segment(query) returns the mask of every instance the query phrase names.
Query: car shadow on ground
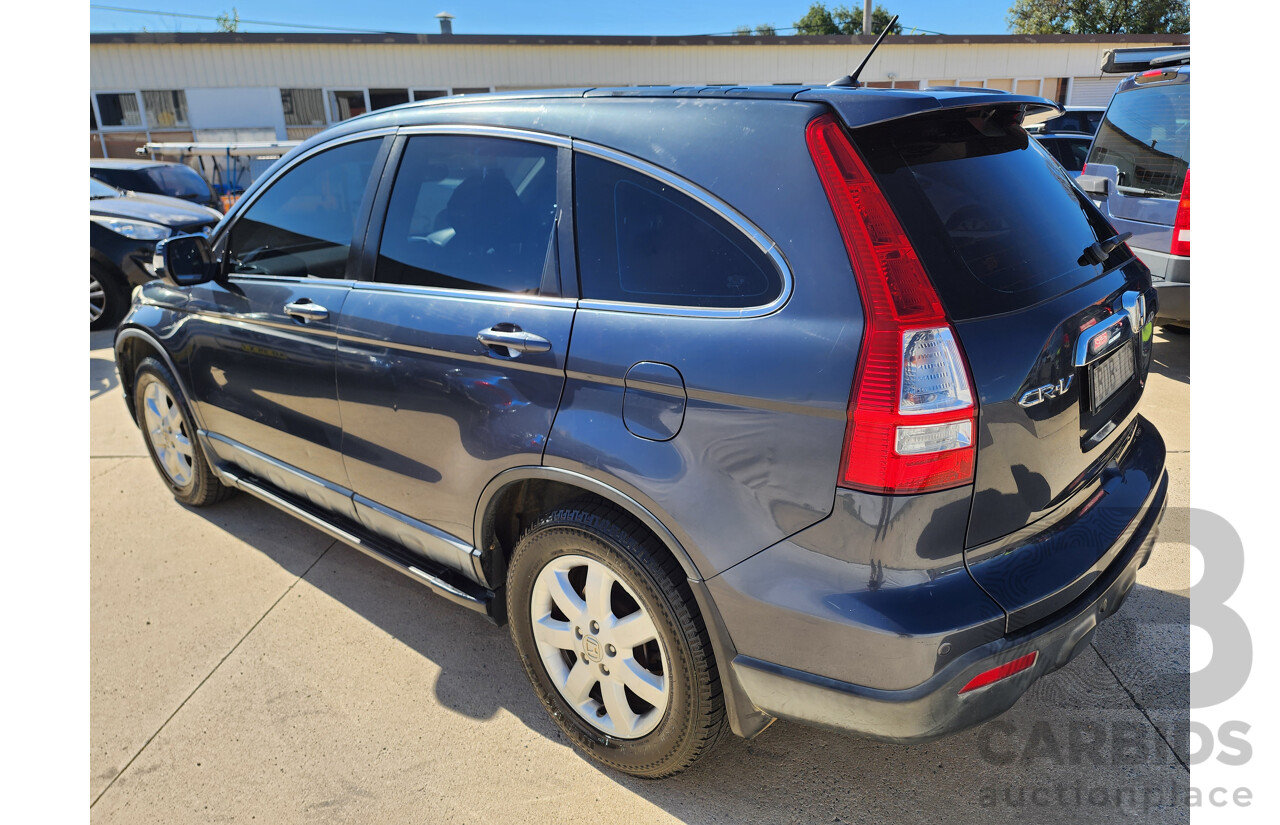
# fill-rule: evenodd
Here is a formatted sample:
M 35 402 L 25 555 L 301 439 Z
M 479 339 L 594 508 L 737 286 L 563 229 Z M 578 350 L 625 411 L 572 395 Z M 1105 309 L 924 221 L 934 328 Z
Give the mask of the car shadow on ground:
M 89 364 L 90 368 L 90 401 L 118 387 L 118 378 L 114 361 L 109 357 L 103 357 L 91 356 Z M 104 330 L 90 333 L 90 352 L 112 348 L 114 330 Z
M 1185 822 L 1187 809 L 1164 799 L 1187 787 L 1186 738 L 1189 603 L 1185 595 L 1138 586 L 1117 616 L 1101 627 L 1094 645 L 1060 671 L 1036 683 L 1017 705 L 998 719 L 945 740 L 917 745 L 886 744 L 780 721 L 748 743 L 726 731 L 717 748 L 684 773 L 663 781 L 638 780 L 600 767 L 579 754 L 583 770 L 597 772 L 686 822 L 849 822 L 872 810 L 894 817 L 912 817 L 914 812 L 951 810 L 957 821 L 1080 821 L 1117 821 L 1142 814 L 1147 822 Z M 483 723 L 504 708 L 531 731 L 568 747 L 568 740 L 551 721 L 528 684 L 506 629 L 492 626 L 479 615 L 434 596 L 421 585 L 338 542 L 305 575 L 305 581 L 439 667 L 434 699 L 446 708 Z M 246 494 L 213 507 L 194 511 L 297 574 L 304 575 L 290 541 L 264 542 L 254 524 L 287 517 Z M 1081 786 L 1105 789 L 1113 803 L 1091 808 L 1058 803 L 1037 807 L 1018 801 L 1023 793 Z M 1163 788 L 1157 804 L 1123 796 L 1147 786 Z M 311 529 L 298 523 L 299 543 L 310 544 Z M 1083 757 L 1077 751 L 1080 740 L 1091 744 Z M 1138 711 L 1129 692 L 1148 704 Z M 1134 680 L 1128 692 L 1116 678 Z M 1175 760 L 1166 741 L 1180 752 Z
M 1155 340 L 1150 371 L 1184 384 L 1190 385 L 1190 366 L 1189 362 L 1190 336 L 1189 331 L 1162 329 Z

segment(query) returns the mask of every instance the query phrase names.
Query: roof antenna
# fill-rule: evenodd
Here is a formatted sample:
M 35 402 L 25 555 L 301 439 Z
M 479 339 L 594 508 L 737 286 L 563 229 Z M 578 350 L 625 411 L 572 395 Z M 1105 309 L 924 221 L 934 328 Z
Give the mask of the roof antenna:
M 859 75 L 883 40 L 893 27 L 898 19 L 898 15 L 894 15 L 874 43 L 862 62 L 852 74 L 829 83 L 827 87 L 858 87 L 862 85 L 858 81 Z

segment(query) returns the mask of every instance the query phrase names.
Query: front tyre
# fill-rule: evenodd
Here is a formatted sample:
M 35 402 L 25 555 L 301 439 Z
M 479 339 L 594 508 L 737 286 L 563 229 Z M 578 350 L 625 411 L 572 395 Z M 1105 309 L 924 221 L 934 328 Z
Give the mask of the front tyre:
M 192 506 L 204 506 L 225 499 L 234 491 L 221 483 L 213 472 L 196 438 L 191 415 L 172 374 L 164 364 L 154 358 L 149 357 L 142 360 L 136 371 L 133 392 L 135 417 L 156 468 L 179 502 Z
M 90 267 L 90 331 L 114 328 L 124 315 L 128 307 L 129 295 L 125 284 L 121 279 L 92 261 Z
M 602 502 L 579 501 L 542 517 L 521 536 L 509 566 L 507 596 L 512 638 L 530 680 L 548 712 L 575 744 L 604 765 L 637 776 L 656 779 L 682 771 L 716 743 L 724 727 L 724 704 L 708 634 L 680 566 L 664 547 L 633 518 Z

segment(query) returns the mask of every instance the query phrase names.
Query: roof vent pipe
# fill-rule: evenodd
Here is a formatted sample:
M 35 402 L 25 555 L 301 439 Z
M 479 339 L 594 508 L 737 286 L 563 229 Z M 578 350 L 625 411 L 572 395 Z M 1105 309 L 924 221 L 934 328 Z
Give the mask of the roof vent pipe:
M 439 22 L 441 35 L 452 35 L 452 23 L 454 16 L 446 12 L 442 12 L 436 15 Z

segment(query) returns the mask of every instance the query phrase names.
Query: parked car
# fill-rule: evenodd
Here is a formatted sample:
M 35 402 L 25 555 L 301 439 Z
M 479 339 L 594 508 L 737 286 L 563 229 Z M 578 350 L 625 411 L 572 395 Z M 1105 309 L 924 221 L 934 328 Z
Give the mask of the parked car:
M 156 243 L 172 234 L 204 231 L 218 222 L 222 215 L 211 209 L 174 198 L 121 191 L 90 177 L 90 241 L 91 245 L 90 284 L 91 330 L 110 328 L 125 314 L 131 288 L 153 278 L 152 260 Z
M 1062 165 L 1072 177 L 1078 176 L 1082 171 L 1093 139 L 1091 135 L 1067 133 L 1041 134 L 1037 133 L 1032 136 L 1048 151 L 1050 155 Z
M 221 211 L 221 201 L 208 183 L 197 171 L 182 163 L 124 159 L 90 159 L 90 176 L 119 189 L 146 194 L 163 195 L 193 202 Z
M 1071 133 L 1091 135 L 1095 134 L 1103 118 L 1105 107 L 1081 106 L 1067 106 L 1062 114 L 1040 123 L 1028 125 L 1026 130 L 1030 133 L 1037 134 Z
M 1160 294 L 1158 324 L 1189 328 L 1190 212 L 1190 54 L 1159 57 L 1155 66 L 1126 78 L 1117 88 L 1088 155 L 1087 166 L 1078 180 L 1118 231 L 1133 233 L 1128 245 L 1151 270 L 1155 286 Z
M 643 777 L 665 776 L 687 767 L 726 730 L 751 738 L 779 717 L 900 743 L 936 739 L 1007 710 L 1034 682 L 1087 648 L 1097 623 L 1117 610 L 1151 551 L 1168 490 L 1162 436 L 1136 412 L 1151 361 L 1149 274 L 1062 170 L 1022 129 L 1023 116 L 1057 110 L 1048 100 L 1011 94 L 820 87 L 705 87 L 523 92 L 403 106 L 348 120 L 306 141 L 255 183 L 212 234 L 169 239 L 156 251 L 163 283 L 144 284 L 114 343 L 124 396 L 160 474 L 180 503 L 200 507 L 243 489 L 412 577 L 448 600 L 505 623 L 536 695 L 570 740 L 604 765 Z

